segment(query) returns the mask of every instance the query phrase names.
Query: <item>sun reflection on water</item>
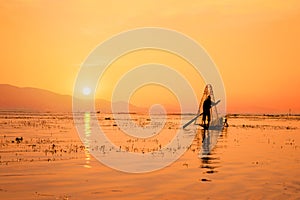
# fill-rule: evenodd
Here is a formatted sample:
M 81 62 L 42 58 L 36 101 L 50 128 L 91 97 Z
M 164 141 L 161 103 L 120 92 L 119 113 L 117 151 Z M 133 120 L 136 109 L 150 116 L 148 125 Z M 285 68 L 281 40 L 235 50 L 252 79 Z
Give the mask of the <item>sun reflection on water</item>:
M 85 148 L 85 162 L 86 160 L 84 167 L 87 168 L 91 168 L 90 161 L 91 157 L 89 151 L 90 144 L 89 142 L 89 138 L 91 134 L 90 119 L 90 114 L 89 112 L 85 112 L 84 117 L 85 134 L 84 142 Z

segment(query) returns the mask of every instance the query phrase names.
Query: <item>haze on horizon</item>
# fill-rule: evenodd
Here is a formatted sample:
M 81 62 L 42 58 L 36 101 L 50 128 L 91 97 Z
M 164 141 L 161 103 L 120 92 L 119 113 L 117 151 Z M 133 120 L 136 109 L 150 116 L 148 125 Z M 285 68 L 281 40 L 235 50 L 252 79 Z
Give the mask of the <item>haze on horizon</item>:
M 255 1 L 240 1 L 236 0 L 220 1 L 173 1 L 169 0 L 163 1 L 90 1 L 89 5 L 81 1 L 36 1 L 9 0 L 0 2 L 0 19 L 2 27 L 0 34 L 0 40 L 2 45 L 0 57 L 2 62 L 0 77 L 1 83 L 14 85 L 22 87 L 33 87 L 45 89 L 58 93 L 72 95 L 73 85 L 81 64 L 96 46 L 113 35 L 135 28 L 153 26 L 171 29 L 182 33 L 192 38 L 205 48 L 218 67 L 224 82 L 227 98 L 227 108 L 229 112 L 248 112 L 287 113 L 291 109 L 292 113 L 300 113 L 299 74 L 300 59 L 299 55 L 300 49 L 300 2 L 296 0 L 284 1 L 277 0 Z M 98 98 L 109 99 L 111 95 L 112 86 L 126 71 L 142 63 L 155 62 L 169 65 L 180 71 L 189 79 L 199 98 L 205 85 L 200 76 L 188 71 L 188 63 L 173 55 L 162 52 L 152 51 L 136 52 L 125 56 L 116 61 L 100 82 L 101 86 L 97 92 Z M 132 98 L 132 102 L 137 105 L 150 105 L 158 102 L 176 104 L 176 98 L 170 93 L 164 89 L 153 86 L 148 86 L 136 92 Z M 152 95 L 154 89 L 157 95 Z

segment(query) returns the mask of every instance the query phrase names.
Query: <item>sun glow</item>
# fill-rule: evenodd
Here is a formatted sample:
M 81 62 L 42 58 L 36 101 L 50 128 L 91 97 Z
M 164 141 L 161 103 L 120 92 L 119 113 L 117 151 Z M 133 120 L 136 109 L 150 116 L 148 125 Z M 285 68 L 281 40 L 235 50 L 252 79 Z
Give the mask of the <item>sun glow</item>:
M 84 87 L 82 91 L 85 96 L 87 96 L 91 94 L 91 88 L 87 87 Z

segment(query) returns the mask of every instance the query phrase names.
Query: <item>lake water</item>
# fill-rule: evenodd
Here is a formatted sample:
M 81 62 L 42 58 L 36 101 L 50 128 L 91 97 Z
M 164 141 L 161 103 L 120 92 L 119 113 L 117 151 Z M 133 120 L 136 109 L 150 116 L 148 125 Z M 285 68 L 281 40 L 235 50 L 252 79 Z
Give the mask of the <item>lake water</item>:
M 192 137 L 192 144 L 185 149 L 185 153 L 173 163 L 159 170 L 146 173 L 128 173 L 115 170 L 103 164 L 91 155 L 90 151 L 94 150 L 101 151 L 104 156 L 109 156 L 112 151 L 122 151 L 145 155 L 150 152 L 161 152 L 162 148 L 170 142 L 182 125 L 179 115 L 167 115 L 165 124 L 151 123 L 152 119 L 145 115 L 132 115 L 134 123 L 127 126 L 128 130 L 138 127 L 162 127 L 161 133 L 148 139 L 137 139 L 123 134 L 115 120 L 116 116 L 105 114 L 96 114 L 98 121 L 110 140 L 116 145 L 115 149 L 99 146 L 89 146 L 85 141 L 81 141 L 73 122 L 73 114 L 59 113 L 0 112 L 0 199 L 147 199 L 300 199 L 300 116 L 232 116 L 228 118 L 229 127 L 217 134 L 213 131 L 205 132 L 199 128 L 193 135 L 186 129 L 186 136 Z M 92 126 L 93 122 L 88 114 L 83 122 Z M 189 121 L 193 116 L 184 116 L 184 122 Z M 85 124 L 85 132 L 92 131 Z M 153 154 L 156 160 L 161 154 Z M 122 126 L 126 125 L 125 121 L 121 119 Z M 177 149 L 172 149 L 173 155 Z

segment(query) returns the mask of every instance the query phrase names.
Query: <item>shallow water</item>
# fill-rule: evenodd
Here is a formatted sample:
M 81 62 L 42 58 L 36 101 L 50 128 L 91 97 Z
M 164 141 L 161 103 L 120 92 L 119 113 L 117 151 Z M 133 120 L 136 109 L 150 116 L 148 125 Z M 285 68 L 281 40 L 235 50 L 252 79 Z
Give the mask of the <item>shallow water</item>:
M 0 117 L 0 199 L 154 199 L 300 199 L 300 193 L 300 117 L 272 116 L 232 116 L 227 120 L 230 126 L 217 135 L 212 131 L 204 133 L 200 128 L 196 134 L 192 144 L 180 159 L 165 168 L 154 172 L 135 174 L 117 171 L 103 165 L 90 154 L 86 146 L 80 140 L 73 123 L 72 114 L 52 113 L 25 113 L 1 112 Z M 129 136 L 120 136 L 119 129 L 111 115 L 102 114 L 97 116 L 99 122 L 109 137 L 120 149 L 131 152 L 140 153 L 145 153 L 158 150 L 169 142 L 182 124 L 178 115 L 168 115 L 161 134 L 154 136 L 147 140 L 141 139 L 136 140 Z M 151 123 L 148 115 L 131 115 L 137 125 L 145 127 Z M 184 116 L 185 120 L 191 119 L 193 116 Z M 16 141 L 16 137 L 23 137 L 22 141 Z M 103 153 L 113 150 L 104 148 Z M 213 148 L 209 153 L 206 149 Z M 214 148 L 212 142 L 217 142 Z

